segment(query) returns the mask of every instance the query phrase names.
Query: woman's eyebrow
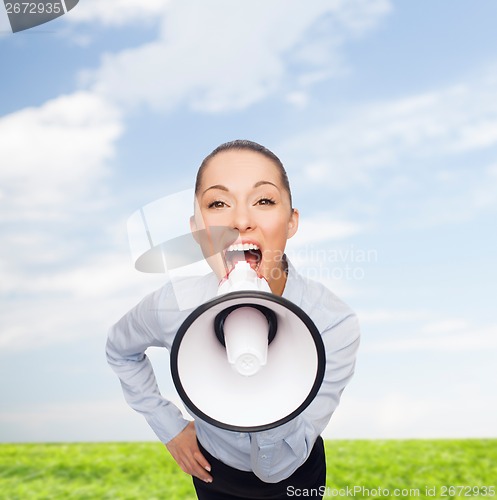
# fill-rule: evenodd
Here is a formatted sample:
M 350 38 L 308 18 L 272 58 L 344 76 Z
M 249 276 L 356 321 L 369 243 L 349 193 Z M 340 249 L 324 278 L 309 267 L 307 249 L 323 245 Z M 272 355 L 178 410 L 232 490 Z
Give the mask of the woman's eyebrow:
M 255 184 L 254 184 L 253 188 L 256 188 L 262 185 L 268 184 L 273 186 L 279 190 L 279 187 L 275 184 L 269 181 L 265 181 L 264 180 L 260 181 Z
M 203 195 L 208 191 L 212 189 L 217 189 L 222 190 L 228 192 L 229 190 L 226 186 L 220 185 L 213 185 L 203 191 L 202 195 Z
M 226 186 L 217 184 L 218 185 L 215 185 L 211 186 L 203 191 L 202 195 L 203 195 L 208 191 L 213 189 L 217 189 L 229 192 L 229 190 Z M 275 184 L 269 181 L 262 180 L 257 182 L 256 182 L 253 187 L 254 189 L 263 185 L 264 185 L 268 184 L 273 186 L 279 190 L 279 187 Z

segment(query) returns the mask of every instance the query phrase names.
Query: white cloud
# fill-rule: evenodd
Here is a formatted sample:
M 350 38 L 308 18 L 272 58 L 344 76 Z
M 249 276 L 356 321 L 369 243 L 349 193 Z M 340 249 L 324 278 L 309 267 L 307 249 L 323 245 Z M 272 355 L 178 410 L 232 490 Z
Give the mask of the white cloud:
M 109 317 L 118 318 L 130 303 L 125 300 L 134 297 L 130 278 L 125 271 L 133 272 L 129 256 L 115 255 L 108 248 L 114 243 L 109 226 L 114 222 L 105 212 L 111 201 L 105 184 L 118 139 L 122 131 L 122 119 L 117 110 L 100 96 L 87 92 L 80 92 L 55 98 L 36 108 L 26 108 L 0 118 L 0 165 L 0 179 L 2 202 L 0 210 L 2 261 L 0 265 L 0 292 L 6 309 L 1 319 L 0 342 L 2 349 L 28 349 L 53 343 L 69 341 L 75 337 L 105 332 L 109 325 Z M 106 251 L 94 247 L 100 234 L 106 239 Z M 97 303 L 106 293 L 110 296 L 105 312 Z M 94 224 L 97 214 L 101 225 L 95 228 Z
M 323 242 L 324 241 L 334 241 L 347 239 L 362 232 L 365 229 L 358 224 L 350 221 L 342 220 L 337 219 L 333 213 L 317 213 L 310 216 L 304 216 L 300 218 L 298 231 L 291 239 L 292 246 L 299 247 Z
M 117 379 L 109 368 L 103 364 L 101 379 L 103 383 L 114 382 L 115 391 L 110 399 L 87 399 L 83 400 L 40 403 L 24 403 L 0 412 L 0 442 L 55 442 L 78 441 L 157 441 L 157 437 L 142 416 L 127 405 L 121 393 Z M 173 388 L 170 394 L 167 388 L 163 395 L 180 409 L 186 419 L 192 419 L 186 411 Z M 160 375 L 166 375 L 165 370 L 156 370 L 156 375 L 159 381 Z
M 46 251 L 52 258 L 47 266 L 45 261 L 40 259 L 36 251 L 30 258 L 29 254 L 22 255 L 22 260 L 26 268 L 3 269 L 5 278 L 0 286 L 0 291 L 6 294 L 24 293 L 30 295 L 37 294 L 41 296 L 64 297 L 78 300 L 91 299 L 97 300 L 108 297 L 119 295 L 128 287 L 130 291 L 137 286 L 140 288 L 140 280 L 148 286 L 163 283 L 165 278 L 163 274 L 143 274 L 133 269 L 131 258 L 123 247 L 121 253 L 110 252 L 95 252 L 82 256 L 78 255 L 78 261 L 63 265 L 63 261 L 67 260 L 68 248 L 62 248 L 60 254 L 51 255 L 50 245 L 56 244 L 57 240 L 53 238 L 47 240 L 41 247 L 42 251 Z M 32 273 L 27 269 L 33 268 Z M 22 250 L 23 246 L 17 247 Z
M 404 392 L 393 392 L 387 388 L 375 391 L 374 398 L 366 394 L 361 394 L 354 388 L 349 394 L 346 390 L 340 406 L 322 435 L 326 438 L 343 439 L 347 438 L 360 439 L 459 438 L 494 437 L 497 430 L 495 416 L 497 409 L 496 399 L 489 397 L 489 393 L 482 389 L 476 384 L 467 384 L 463 386 L 446 388 L 446 392 L 437 396 L 420 397 L 407 386 Z
M 416 351 L 449 352 L 484 352 L 490 350 L 497 352 L 497 325 L 492 325 L 481 327 L 462 326 L 462 323 L 458 322 L 449 329 L 449 322 L 443 322 L 437 326 L 429 325 L 420 328 L 420 333 L 416 335 L 405 335 L 399 334 L 396 338 L 385 340 L 371 341 L 371 338 L 363 348 L 369 352 L 412 352 Z
M 130 106 L 145 104 L 155 109 L 169 110 L 184 103 L 193 109 L 206 112 L 240 110 L 280 90 L 298 91 L 298 81 L 303 75 L 327 72 L 328 76 L 341 69 L 340 46 L 349 38 L 363 34 L 377 24 L 391 10 L 388 0 L 334 0 L 319 0 L 306 4 L 297 1 L 277 0 L 268 3 L 261 0 L 242 5 L 224 0 L 215 0 L 208 3 L 197 0 L 189 2 L 171 2 L 164 11 L 161 37 L 151 43 L 115 54 L 107 54 L 96 71 L 83 73 L 84 80 L 94 89 L 109 98 Z M 292 84 L 288 65 L 293 62 L 301 68 Z
M 382 309 L 378 310 L 358 310 L 357 312 L 361 320 L 361 323 L 369 325 L 384 324 L 402 322 L 413 322 L 430 318 L 431 314 L 426 311 L 416 310 L 418 311 L 408 310 L 395 310 Z
M 165 280 L 164 275 L 148 275 L 139 273 L 133 269 L 129 255 L 124 250 L 122 254 L 102 253 L 79 259 L 67 265 L 50 266 L 46 268 L 37 266 L 38 262 L 16 262 L 14 269 L 6 268 L 0 269 L 1 280 L 0 292 L 4 295 L 6 307 L 0 322 L 0 347 L 3 352 L 36 349 L 40 347 L 54 344 L 71 342 L 80 338 L 104 337 L 109 327 L 148 293 L 162 285 Z M 7 297 L 18 297 L 8 301 Z M 101 307 L 104 300 L 106 307 Z M 57 239 L 51 242 L 56 245 Z
M 488 155 L 497 149 L 497 78 L 491 78 L 493 74 L 477 75 L 467 79 L 466 83 L 394 100 L 367 104 L 350 110 L 345 116 L 290 138 L 278 146 L 294 184 L 301 190 L 335 197 L 344 214 L 360 214 L 361 219 L 373 225 L 373 219 L 387 211 L 405 228 L 416 228 L 467 222 L 486 212 L 497 209 L 497 178 L 493 163 L 489 164 Z M 398 215 L 392 207 L 400 207 Z M 347 197 L 339 199 L 342 192 Z
M 474 208 L 474 210 L 495 206 L 497 202 L 495 194 L 497 191 L 497 165 L 491 165 L 485 169 L 481 176 L 481 182 L 472 187 L 469 200 Z
M 20 408 L 11 409 L 0 413 L 0 440 L 4 442 L 10 442 L 15 435 L 15 442 L 107 441 L 128 440 L 154 440 L 155 436 L 142 416 L 132 411 L 125 403 L 123 398 L 119 399 L 117 394 L 116 398 L 104 401 L 100 400 L 88 400 L 81 402 L 65 402 L 24 406 Z
M 324 214 L 319 214 L 315 217 L 306 218 L 302 226 L 306 228 L 299 237 L 300 228 L 296 235 L 289 240 L 286 250 L 286 254 L 299 273 L 308 278 L 320 282 L 342 298 L 348 298 L 360 295 L 363 281 L 367 275 L 369 266 L 374 266 L 377 261 L 377 250 L 356 247 L 354 244 L 346 243 L 351 237 L 363 231 L 362 226 L 346 221 L 332 221 L 333 216 L 324 217 Z
M 357 248 L 352 244 L 343 244 L 351 237 L 363 232 L 364 228 L 356 223 L 338 219 L 333 213 L 317 213 L 310 216 L 300 217 L 298 232 L 288 241 L 286 252 L 291 262 L 301 274 L 310 279 L 317 280 L 342 297 L 350 297 L 356 293 L 356 288 L 351 284 L 364 278 L 364 266 L 376 260 L 377 256 L 373 251 Z
M 95 190 L 97 182 L 102 180 L 106 173 L 106 163 L 114 156 L 115 142 L 123 130 L 117 110 L 99 96 L 85 91 L 53 99 L 38 108 L 28 108 L 15 112 L 0 119 L 0 162 L 2 166 L 0 173 L 0 183 L 2 187 L 2 208 L 0 212 L 0 220 L 14 220 L 25 219 L 45 220 L 49 217 L 64 218 L 64 214 L 73 207 L 73 203 L 84 198 L 90 201 L 96 199 Z
M 71 346 L 65 348 L 62 361 L 49 366 L 43 365 L 41 370 L 42 376 L 52 381 L 44 391 L 44 396 L 40 401 L 39 394 L 35 394 L 40 384 L 32 383 L 32 373 L 23 373 L 18 381 L 25 389 L 25 397 L 20 399 L 16 398 L 0 412 L 0 442 L 17 442 L 30 441 L 34 442 L 67 441 L 95 441 L 158 440 L 142 416 L 127 405 L 120 389 L 117 377 L 105 361 L 104 349 L 105 337 L 101 334 L 99 338 L 85 338 L 85 344 L 94 346 L 89 357 L 78 358 Z M 191 419 L 178 396 L 170 376 L 169 357 L 168 350 L 161 348 L 149 348 L 146 353 L 154 367 L 156 378 L 162 394 L 182 411 L 185 418 Z M 111 396 L 103 399 L 100 395 L 105 387 Z M 63 387 L 67 389 L 61 399 L 57 391 Z M 94 384 L 97 380 L 100 385 L 96 396 Z M 13 354 L 23 360 L 21 352 Z M 81 346 L 81 340 L 74 345 Z
M 421 333 L 431 335 L 449 334 L 463 330 L 467 330 L 469 326 L 467 321 L 460 318 L 451 318 L 426 324 L 421 328 Z
M 288 103 L 299 109 L 303 109 L 306 108 L 309 100 L 309 96 L 306 92 L 300 91 L 294 91 L 287 94 L 286 99 Z
M 86 0 L 79 3 L 76 8 L 72 10 L 67 20 L 73 23 L 93 23 L 98 22 L 105 26 L 122 26 L 128 24 L 142 23 L 147 20 L 152 20 L 163 14 L 170 2 L 166 0 L 147 0 L 146 2 L 139 0 L 112 0 L 112 2 L 104 2 L 100 0 Z
M 341 189 L 355 185 L 365 185 L 370 188 L 384 178 L 380 176 L 384 170 L 406 173 L 410 176 L 421 175 L 433 166 L 429 158 L 472 152 L 497 145 L 497 102 L 495 98 L 497 83 L 494 78 L 478 76 L 464 84 L 450 86 L 444 89 L 406 97 L 401 99 L 370 104 L 354 109 L 342 120 L 330 123 L 290 139 L 281 148 L 294 165 L 304 165 L 297 172 L 307 182 L 324 184 L 333 189 Z
M 357 310 L 363 332 L 363 350 L 372 353 L 388 353 L 395 352 L 399 353 L 415 351 L 448 352 L 484 352 L 488 350 L 497 350 L 497 324 L 479 325 L 473 324 L 467 318 L 457 317 L 439 318 L 435 312 L 426 310 L 393 309 L 365 310 Z M 384 332 L 389 332 L 386 336 Z

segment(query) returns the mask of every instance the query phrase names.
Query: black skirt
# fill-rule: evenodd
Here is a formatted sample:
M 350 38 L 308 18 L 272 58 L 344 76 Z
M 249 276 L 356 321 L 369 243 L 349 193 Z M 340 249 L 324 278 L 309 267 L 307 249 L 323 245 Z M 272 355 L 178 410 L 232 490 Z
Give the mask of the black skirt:
M 301 497 L 309 499 L 322 499 L 325 490 L 326 478 L 326 466 L 323 440 L 319 435 L 308 458 L 289 478 L 277 483 L 268 483 L 261 481 L 254 473 L 239 470 L 228 466 L 211 455 L 199 444 L 200 450 L 211 466 L 212 483 L 206 483 L 194 477 L 193 481 L 196 491 L 199 500 L 272 500 Z

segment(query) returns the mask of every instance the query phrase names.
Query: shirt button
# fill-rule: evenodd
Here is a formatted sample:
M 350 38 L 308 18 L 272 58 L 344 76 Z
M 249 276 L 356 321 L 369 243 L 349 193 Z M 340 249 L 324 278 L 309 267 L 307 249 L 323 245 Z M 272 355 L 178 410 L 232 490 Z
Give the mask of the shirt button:
M 262 455 L 261 457 L 262 459 L 266 459 L 268 457 L 266 455 Z

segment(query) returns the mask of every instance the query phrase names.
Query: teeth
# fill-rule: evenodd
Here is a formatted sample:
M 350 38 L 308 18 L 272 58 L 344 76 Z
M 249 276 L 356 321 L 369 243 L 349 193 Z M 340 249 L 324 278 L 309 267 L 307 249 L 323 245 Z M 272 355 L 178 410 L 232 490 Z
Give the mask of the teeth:
M 230 245 L 227 251 L 242 251 L 255 250 L 259 250 L 259 247 L 256 245 L 251 243 L 247 243 L 243 244 L 239 243 L 240 244 L 236 244 Z

